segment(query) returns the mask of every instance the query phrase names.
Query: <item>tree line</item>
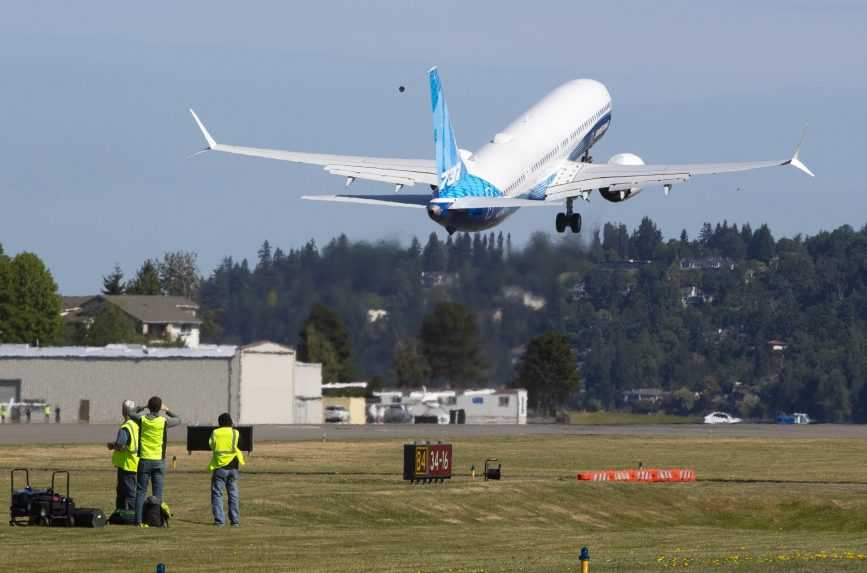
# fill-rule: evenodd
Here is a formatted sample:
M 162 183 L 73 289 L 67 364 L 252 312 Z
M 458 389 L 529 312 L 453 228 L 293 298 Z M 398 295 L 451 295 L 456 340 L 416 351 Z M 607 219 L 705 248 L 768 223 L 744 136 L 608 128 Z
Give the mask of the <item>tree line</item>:
M 312 242 L 286 252 L 264 241 L 253 262 L 226 257 L 207 277 L 185 274 L 182 283 L 172 282 L 159 270 L 169 259 L 146 261 L 128 284 L 118 269 L 105 277 L 104 291 L 140 292 L 141 285 L 151 284 L 149 292 L 190 294 L 200 301 L 205 342 L 241 343 L 265 339 L 298 347 L 300 358 L 324 362 L 328 380 L 368 379 L 384 385 L 457 387 L 519 385 L 529 388 L 531 405 L 547 411 L 563 407 L 657 409 L 688 415 L 719 408 L 750 418 L 772 417 L 778 411 L 803 411 L 826 421 L 867 421 L 867 347 L 867 230 L 845 226 L 815 235 L 776 239 L 766 225 L 705 224 L 693 240 L 685 232 L 667 241 L 653 221 L 646 217 L 635 230 L 611 222 L 582 239 L 535 234 L 523 247 L 514 247 L 507 233 L 457 234 L 444 239 L 435 233 L 410 243 L 349 241 L 343 234 L 321 247 Z M 55 318 L 28 330 L 19 325 L 38 323 L 23 316 L 54 316 L 50 292 L 57 293 L 49 274 L 34 255 L 22 254 L 12 258 L 0 254 L 0 337 L 5 341 L 52 343 Z M 41 295 L 15 294 L 17 272 L 43 276 Z M 625 403 L 628 389 L 655 388 L 665 392 L 655 403 Z

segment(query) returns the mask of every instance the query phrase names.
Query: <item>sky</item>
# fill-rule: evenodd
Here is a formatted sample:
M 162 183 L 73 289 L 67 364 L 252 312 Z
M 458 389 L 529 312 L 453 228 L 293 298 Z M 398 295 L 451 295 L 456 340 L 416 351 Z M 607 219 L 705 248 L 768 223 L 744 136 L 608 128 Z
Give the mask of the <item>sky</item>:
M 293 150 L 413 158 L 433 158 L 427 70 L 438 65 L 459 146 L 473 151 L 558 84 L 584 76 L 605 82 L 613 98 L 612 127 L 592 151 L 597 163 L 619 152 L 634 152 L 650 163 L 787 159 L 808 125 L 800 158 L 818 175 L 814 180 L 791 168 L 697 178 L 665 195 L 653 188 L 624 203 L 610 204 L 597 195 L 581 208 L 587 233 L 611 220 L 633 227 L 649 215 L 668 237 L 696 235 L 703 222 L 768 223 L 776 236 L 814 233 L 847 224 L 860 229 L 867 221 L 867 185 L 861 168 L 867 140 L 867 2 L 853 1 L 722 2 L 357 2 L 228 2 L 223 0 L 133 3 L 111 1 L 53 2 L 30 1 L 6 4 L 0 24 L 0 242 L 8 254 L 32 250 L 48 264 L 63 294 L 94 294 L 117 262 L 129 278 L 144 259 L 175 250 L 198 252 L 200 269 L 207 276 L 225 256 L 253 259 L 264 239 L 288 251 L 314 239 L 320 246 L 342 232 L 354 240 L 408 240 L 446 232 L 419 211 L 307 202 L 300 195 L 341 193 L 344 181 L 315 167 L 214 153 L 187 158 L 205 145 L 187 110 L 193 106 L 219 142 Z M 498 227 L 520 245 L 536 231 L 553 232 L 553 210 L 526 208 Z M 357 182 L 353 192 L 390 192 L 389 185 Z

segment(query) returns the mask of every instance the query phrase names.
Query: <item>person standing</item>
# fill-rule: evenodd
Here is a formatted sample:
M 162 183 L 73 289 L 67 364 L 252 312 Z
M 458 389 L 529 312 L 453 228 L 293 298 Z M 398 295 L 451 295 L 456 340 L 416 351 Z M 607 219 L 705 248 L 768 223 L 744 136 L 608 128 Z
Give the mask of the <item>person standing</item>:
M 4 403 L 0 403 L 0 423 L 1 423 L 5 424 L 6 420 L 7 412 L 7 405 Z
M 135 403 L 131 400 L 125 400 L 122 405 L 122 414 L 124 421 L 118 431 L 115 441 L 107 443 L 108 449 L 113 451 L 112 456 L 112 463 L 117 469 L 116 504 L 116 510 L 133 510 L 135 506 L 137 480 L 139 433 L 139 425 L 130 418 L 130 413 L 135 410 Z
M 233 427 L 233 421 L 229 413 L 222 413 L 218 418 L 219 427 L 213 430 L 208 444 L 214 453 L 207 469 L 212 472 L 211 489 L 211 500 L 214 524 L 220 526 L 225 525 L 225 518 L 223 506 L 223 489 L 225 489 L 228 497 L 229 520 L 233 527 L 240 527 L 239 490 L 239 467 L 245 464 L 243 454 L 238 447 L 239 439 L 239 431 Z
M 32 414 L 30 405 L 26 405 L 25 412 L 26 422 L 29 423 L 31 422 L 31 414 Z
M 43 409 L 44 417 L 44 422 L 46 423 L 50 423 L 51 413 L 51 408 L 49 404 L 45 404 Z
M 131 413 L 130 417 L 139 424 L 139 445 L 138 450 L 139 462 L 138 466 L 135 505 L 135 524 L 142 526 L 142 515 L 147 491 L 148 483 L 152 482 L 152 495 L 162 502 L 164 488 L 166 436 L 167 429 L 180 424 L 182 419 L 163 405 L 161 397 L 154 396 L 149 399 L 147 407 Z
M 61 416 L 61 410 L 59 406 L 57 406 L 54 411 L 55 415 L 55 424 L 59 424 L 61 419 L 60 414 Z

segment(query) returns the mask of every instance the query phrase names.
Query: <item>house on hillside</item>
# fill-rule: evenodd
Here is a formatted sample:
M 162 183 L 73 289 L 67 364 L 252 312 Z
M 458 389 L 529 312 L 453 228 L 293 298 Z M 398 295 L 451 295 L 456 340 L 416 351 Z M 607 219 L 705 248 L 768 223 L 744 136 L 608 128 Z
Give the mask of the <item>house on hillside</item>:
M 691 285 L 681 288 L 681 302 L 684 307 L 695 305 L 710 304 L 713 300 L 713 296 L 706 293 L 697 285 Z
M 179 340 L 183 342 L 186 347 L 195 348 L 199 346 L 201 321 L 198 317 L 199 305 L 186 297 L 154 295 L 92 295 L 82 296 L 62 297 L 61 316 L 64 320 L 88 324 L 108 305 L 112 305 L 134 320 L 138 331 L 150 341 L 163 341 L 173 343 Z
M 734 261 L 726 257 L 714 256 L 706 257 L 692 257 L 679 259 L 680 270 L 734 270 L 736 265 Z
M 537 295 L 518 286 L 507 286 L 502 289 L 503 295 L 506 299 L 515 302 L 519 302 L 531 310 L 538 311 L 544 308 L 546 304 L 546 300 L 543 296 Z
M 654 388 L 640 388 L 623 391 L 622 398 L 624 404 L 639 402 L 646 402 L 655 403 L 660 402 L 665 399 L 668 393 L 660 389 Z

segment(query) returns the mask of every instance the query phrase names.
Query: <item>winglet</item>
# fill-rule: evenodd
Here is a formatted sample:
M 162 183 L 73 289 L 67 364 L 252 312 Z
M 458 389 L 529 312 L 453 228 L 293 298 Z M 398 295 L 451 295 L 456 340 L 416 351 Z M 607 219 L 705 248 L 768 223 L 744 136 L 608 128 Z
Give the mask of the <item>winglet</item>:
M 208 149 L 212 150 L 216 148 L 217 144 L 204 125 L 194 111 L 191 109 L 189 110 L 207 142 L 208 146 Z
M 800 141 L 794 152 L 792 157 L 788 163 L 803 172 L 812 177 L 815 177 L 815 174 L 800 160 L 799 155 L 800 149 L 806 135 L 806 128 L 805 128 Z

